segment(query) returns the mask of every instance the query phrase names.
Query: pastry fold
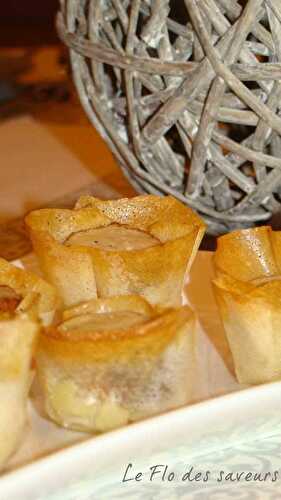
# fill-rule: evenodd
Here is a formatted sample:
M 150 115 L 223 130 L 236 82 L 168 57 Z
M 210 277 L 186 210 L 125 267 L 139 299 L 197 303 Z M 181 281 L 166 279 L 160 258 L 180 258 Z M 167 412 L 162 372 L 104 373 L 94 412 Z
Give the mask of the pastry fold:
M 102 432 L 184 404 L 191 398 L 194 355 L 194 315 L 187 306 L 175 309 L 165 309 L 153 307 L 139 296 L 120 296 L 112 298 L 94 300 L 64 312 L 64 320 L 60 325 L 46 329 L 40 336 L 37 358 L 38 373 L 47 413 L 51 419 L 68 428 L 92 432 Z
M 181 305 L 181 295 L 185 274 L 191 267 L 205 230 L 205 225 L 193 211 L 170 196 L 164 198 L 149 195 L 126 199 L 102 201 L 92 197 L 82 197 L 73 210 L 48 209 L 31 212 L 26 219 L 35 251 L 38 257 L 42 270 L 49 281 L 56 286 L 66 307 L 95 298 L 102 298 L 119 295 L 140 294 L 151 303 L 172 307 Z M 113 225 L 118 225 L 126 228 L 146 232 L 160 243 L 147 248 L 127 250 L 109 249 L 85 246 L 67 246 L 65 243 L 72 234 L 98 228 L 104 228 Z
M 54 287 L 38 276 L 30 272 L 26 271 L 11 264 L 4 259 L 0 258 L 0 287 L 7 287 L 13 290 L 20 298 L 18 308 L 18 312 L 28 312 L 29 315 L 33 314 L 45 326 L 51 324 L 59 304 L 59 299 L 56 291 Z M 0 303 L 0 312 L 1 310 L 1 301 Z
M 0 403 L 1 407 L 0 414 L 0 468 L 4 466 L 5 462 L 16 449 L 21 439 L 27 420 L 27 398 L 32 379 L 31 364 L 37 339 L 41 324 L 49 325 L 54 316 L 57 304 L 57 296 L 53 287 L 37 276 L 16 267 L 0 258 Z
M 0 401 L 1 405 L 0 418 L 0 470 L 12 453 L 16 450 L 22 438 L 27 419 L 27 399 L 32 379 L 31 364 L 33 354 L 36 340 L 39 332 L 39 324 L 25 314 L 19 313 L 13 316 L 7 317 L 7 313 L 5 313 L 5 319 L 1 319 L 1 311 L 0 314 Z
M 274 232 L 269 226 L 233 232 L 218 239 L 218 246 L 214 256 L 216 276 L 213 282 L 216 297 L 220 313 L 232 353 L 237 377 L 239 382 L 243 384 L 255 384 L 273 381 L 281 378 L 281 255 L 280 250 L 281 232 Z

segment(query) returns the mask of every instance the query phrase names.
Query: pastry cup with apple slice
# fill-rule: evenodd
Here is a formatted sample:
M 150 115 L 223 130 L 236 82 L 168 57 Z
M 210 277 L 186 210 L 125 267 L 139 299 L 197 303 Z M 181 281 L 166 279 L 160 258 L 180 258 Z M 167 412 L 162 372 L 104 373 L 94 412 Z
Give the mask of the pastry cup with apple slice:
M 269 227 L 260 227 L 258 228 L 236 231 L 219 238 L 214 258 L 216 277 L 214 281 L 214 289 L 220 313 L 233 357 L 237 377 L 239 382 L 243 384 L 255 384 L 273 381 L 281 378 L 281 236 L 281 232 L 275 232 Z
M 25 218 L 41 268 L 48 280 L 56 286 L 66 307 L 95 298 L 105 298 L 110 296 L 136 294 L 145 297 L 150 303 L 173 307 L 181 305 L 181 296 L 185 273 L 190 269 L 205 230 L 205 225 L 195 213 L 172 197 L 161 197 L 148 195 L 127 199 L 103 201 L 88 196 L 80 198 L 74 210 L 45 209 L 32 212 Z
M 4 466 L 5 462 L 16 449 L 21 440 L 27 419 L 27 398 L 32 379 L 32 373 L 31 364 L 37 337 L 39 333 L 41 323 L 48 325 L 53 317 L 57 301 L 53 287 L 34 275 L 16 267 L 0 258 L 0 404 L 1 408 L 0 415 L 0 469 Z
M 37 357 L 37 369 L 46 412 L 50 419 L 67 428 L 91 432 L 103 432 L 152 415 L 157 414 L 184 404 L 190 400 L 194 373 L 194 315 L 188 307 L 162 309 L 153 307 L 144 299 L 138 296 L 119 296 L 113 298 L 95 299 L 65 311 L 63 321 L 55 327 L 46 328 L 40 335 Z

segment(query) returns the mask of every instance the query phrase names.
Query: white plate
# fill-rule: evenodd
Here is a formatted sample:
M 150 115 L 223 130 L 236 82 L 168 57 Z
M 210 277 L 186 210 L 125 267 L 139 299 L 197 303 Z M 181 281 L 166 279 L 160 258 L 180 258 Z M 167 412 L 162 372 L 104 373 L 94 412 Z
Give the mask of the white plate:
M 194 388 L 194 404 L 94 438 L 84 434 L 67 431 L 39 417 L 31 403 L 30 408 L 31 426 L 20 449 L 8 465 L 6 473 L 0 478 L 0 500 L 36 500 L 40 499 L 83 500 L 139 499 L 172 500 L 179 498 L 210 498 L 209 494 L 216 495 L 215 491 L 224 492 L 219 498 L 226 498 L 234 492 L 250 490 L 257 496 L 238 496 L 234 498 L 275 498 L 264 495 L 279 491 L 279 475 L 274 482 L 274 471 L 281 467 L 279 454 L 281 423 L 280 411 L 281 401 L 281 382 L 248 389 L 238 386 L 232 372 L 231 358 L 218 316 L 211 289 L 211 253 L 199 252 L 186 291 L 189 302 L 196 311 L 200 321 L 198 351 L 197 382 Z M 220 472 L 238 472 L 245 468 L 245 472 L 257 471 L 267 475 L 265 481 L 245 481 L 242 476 L 236 481 L 218 482 Z M 149 480 L 149 467 L 157 464 L 168 465 L 168 472 L 174 472 L 175 476 L 172 481 L 162 480 L 159 473 Z M 122 481 L 128 462 L 134 465 L 131 471 L 142 472 L 141 481 Z M 202 471 L 202 477 L 197 481 L 181 481 L 181 476 L 193 465 L 194 473 Z M 27 268 L 34 267 L 33 258 L 27 258 L 24 263 Z M 203 481 L 204 474 L 209 470 L 208 481 Z

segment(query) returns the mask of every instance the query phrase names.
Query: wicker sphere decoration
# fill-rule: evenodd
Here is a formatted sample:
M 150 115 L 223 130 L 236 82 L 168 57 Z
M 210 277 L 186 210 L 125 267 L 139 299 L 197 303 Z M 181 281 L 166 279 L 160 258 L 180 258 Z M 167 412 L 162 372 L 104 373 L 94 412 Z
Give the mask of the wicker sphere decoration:
M 281 1 L 277 0 L 62 0 L 57 22 L 60 37 L 70 49 L 74 79 L 82 103 L 90 119 L 115 154 L 124 172 L 140 192 L 172 194 L 198 211 L 208 223 L 210 233 L 217 234 L 239 227 L 247 227 L 265 221 L 274 213 L 280 210 L 281 192 Z

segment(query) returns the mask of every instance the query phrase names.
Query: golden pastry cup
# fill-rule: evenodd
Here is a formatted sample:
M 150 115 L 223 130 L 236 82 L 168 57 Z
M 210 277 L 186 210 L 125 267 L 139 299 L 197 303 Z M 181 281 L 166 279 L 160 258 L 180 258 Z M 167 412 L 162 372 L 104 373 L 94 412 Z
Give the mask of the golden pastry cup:
M 42 270 L 49 281 L 56 286 L 66 307 L 95 298 L 105 298 L 110 296 L 136 294 L 141 295 L 153 304 L 175 307 L 181 305 L 181 297 L 185 274 L 191 267 L 205 230 L 205 226 L 201 219 L 190 209 L 171 197 L 161 197 L 149 195 L 111 201 L 103 201 L 88 196 L 80 198 L 74 210 L 45 209 L 32 212 L 25 219 Z M 144 232 L 159 240 L 159 244 L 145 249 L 123 250 L 111 250 L 82 246 L 65 246 L 65 241 L 74 233 L 96 228 L 102 228 L 115 224 Z
M 118 296 L 120 297 L 93 300 L 65 312 L 64 317 L 67 322 L 55 327 L 50 327 L 41 333 L 37 354 L 37 369 L 46 412 L 50 419 L 67 428 L 91 432 L 103 432 L 152 415 L 160 413 L 187 403 L 191 399 L 194 355 L 194 313 L 186 306 L 175 309 L 166 309 L 154 308 L 140 296 Z M 116 327 L 97 331 L 93 325 L 85 330 L 79 328 L 84 314 L 113 314 L 122 313 L 140 315 L 139 322 L 125 328 Z
M 31 363 L 34 352 L 36 340 L 38 336 L 41 322 L 48 326 L 53 318 L 57 302 L 55 291 L 52 287 L 36 276 L 14 266 L 0 258 L 0 388 L 0 470 L 7 460 L 16 449 L 20 442 L 27 420 L 27 398 L 32 379 Z
M 213 283 L 218 306 L 233 357 L 237 379 L 242 384 L 258 384 L 281 379 L 281 255 L 280 250 L 281 232 L 275 232 L 269 227 L 259 227 L 230 233 L 218 239 L 218 245 L 214 257 L 216 277 Z

